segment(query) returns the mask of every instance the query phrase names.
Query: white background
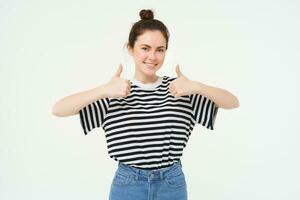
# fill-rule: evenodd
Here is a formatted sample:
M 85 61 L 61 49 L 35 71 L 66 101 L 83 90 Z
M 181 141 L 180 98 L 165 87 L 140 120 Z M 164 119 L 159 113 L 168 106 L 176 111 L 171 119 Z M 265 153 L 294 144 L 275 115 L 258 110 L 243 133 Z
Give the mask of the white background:
M 53 116 L 50 111 L 55 102 L 68 95 L 93 88 L 110 80 L 120 63 L 125 67 L 121 77 L 132 78 L 134 71 L 133 61 L 123 46 L 127 41 L 131 25 L 139 19 L 139 11 L 144 8 L 154 10 L 155 17 L 166 24 L 170 32 L 170 44 L 165 62 L 158 75 L 176 76 L 175 65 L 180 63 L 180 69 L 188 78 L 213 86 L 225 89 L 237 96 L 240 102 L 240 108 L 228 110 L 219 108 L 214 131 L 207 130 L 199 125 L 196 126 L 182 157 L 183 167 L 187 182 L 189 199 L 224 200 L 263 200 L 267 199 L 278 200 L 286 199 L 295 200 L 300 198 L 299 169 L 299 127 L 298 120 L 299 86 L 300 26 L 299 1 L 268 0 L 242 1 L 238 0 L 218 1 L 143 1 L 109 1 L 57 0 L 49 1 L 27 0 L 2 0 L 0 4 L 0 88 L 1 92 L 0 133 L 0 200 L 28 199 L 33 200 L 67 199 L 78 200 L 86 199 L 93 200 L 108 199 L 110 186 L 117 164 L 107 153 L 104 133 L 102 129 L 95 129 L 85 136 L 81 128 L 78 115 L 62 118 Z

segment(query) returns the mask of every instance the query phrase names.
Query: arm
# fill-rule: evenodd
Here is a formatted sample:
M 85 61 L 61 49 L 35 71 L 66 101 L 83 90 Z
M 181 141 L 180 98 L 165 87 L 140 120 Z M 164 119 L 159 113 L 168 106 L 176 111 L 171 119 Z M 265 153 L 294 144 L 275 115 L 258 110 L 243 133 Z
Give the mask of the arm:
M 64 117 L 72 115 L 78 114 L 79 110 L 85 106 L 99 99 L 106 98 L 107 96 L 107 92 L 106 85 L 101 85 L 97 87 L 92 89 L 77 93 L 73 94 L 69 96 L 65 97 L 57 102 L 55 104 L 52 109 L 52 114 L 58 117 Z
M 223 89 L 214 87 L 195 81 L 193 81 L 193 86 L 194 93 L 196 93 L 207 97 L 216 103 L 218 107 L 220 107 L 226 109 L 231 109 L 239 107 L 239 103 L 238 99 L 234 95 L 227 91 Z

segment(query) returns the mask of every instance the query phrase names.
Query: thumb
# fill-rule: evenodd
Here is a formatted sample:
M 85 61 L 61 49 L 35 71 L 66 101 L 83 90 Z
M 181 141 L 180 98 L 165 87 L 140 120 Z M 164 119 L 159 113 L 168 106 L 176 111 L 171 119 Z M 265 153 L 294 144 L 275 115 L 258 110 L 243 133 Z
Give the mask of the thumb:
M 123 67 L 122 64 L 120 64 L 116 73 L 115 74 L 116 77 L 120 77 L 120 76 L 122 72 Z
M 176 68 L 176 72 L 178 77 L 183 76 L 183 75 L 179 68 L 179 65 L 177 63 Z

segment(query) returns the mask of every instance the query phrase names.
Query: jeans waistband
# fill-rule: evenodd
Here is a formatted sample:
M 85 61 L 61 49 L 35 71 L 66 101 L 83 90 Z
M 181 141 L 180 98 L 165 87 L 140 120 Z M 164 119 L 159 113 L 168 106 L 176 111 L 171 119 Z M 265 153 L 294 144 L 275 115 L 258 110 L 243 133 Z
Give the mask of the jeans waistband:
M 151 177 L 153 178 L 158 177 L 162 178 L 172 174 L 175 175 L 182 173 L 181 169 L 182 167 L 181 160 L 178 160 L 178 161 L 172 164 L 171 166 L 163 168 L 157 169 L 143 169 L 130 166 L 119 161 L 118 168 L 117 172 L 126 175 L 132 175 L 137 177 L 140 176 L 147 177 Z

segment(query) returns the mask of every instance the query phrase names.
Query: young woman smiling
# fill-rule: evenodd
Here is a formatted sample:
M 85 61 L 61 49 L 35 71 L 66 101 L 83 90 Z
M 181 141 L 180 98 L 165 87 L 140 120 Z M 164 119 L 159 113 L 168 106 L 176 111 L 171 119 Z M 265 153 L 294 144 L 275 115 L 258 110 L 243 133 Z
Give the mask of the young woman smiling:
M 111 158 L 118 162 L 118 167 L 113 178 L 109 195 L 109 200 L 184 200 L 188 199 L 187 190 L 187 185 L 182 168 L 181 158 L 194 126 L 199 124 L 208 129 L 213 130 L 217 113 L 219 108 L 230 109 L 237 108 L 239 104 L 238 99 L 231 93 L 223 89 L 210 86 L 200 82 L 188 79 L 180 70 L 177 64 L 176 69 L 177 77 L 161 76 L 156 74 L 163 64 L 168 47 L 169 35 L 167 27 L 160 21 L 154 18 L 152 10 L 141 10 L 139 14 L 141 19 L 132 26 L 129 36 L 127 48 L 135 63 L 135 72 L 133 77 L 129 80 L 120 77 L 123 68 L 121 64 L 109 82 L 92 89 L 77 93 L 64 98 L 56 103 L 53 108 L 53 114 L 60 117 L 79 114 L 82 130 L 86 134 L 95 128 L 102 127 L 104 131 L 107 144 L 108 153 Z

